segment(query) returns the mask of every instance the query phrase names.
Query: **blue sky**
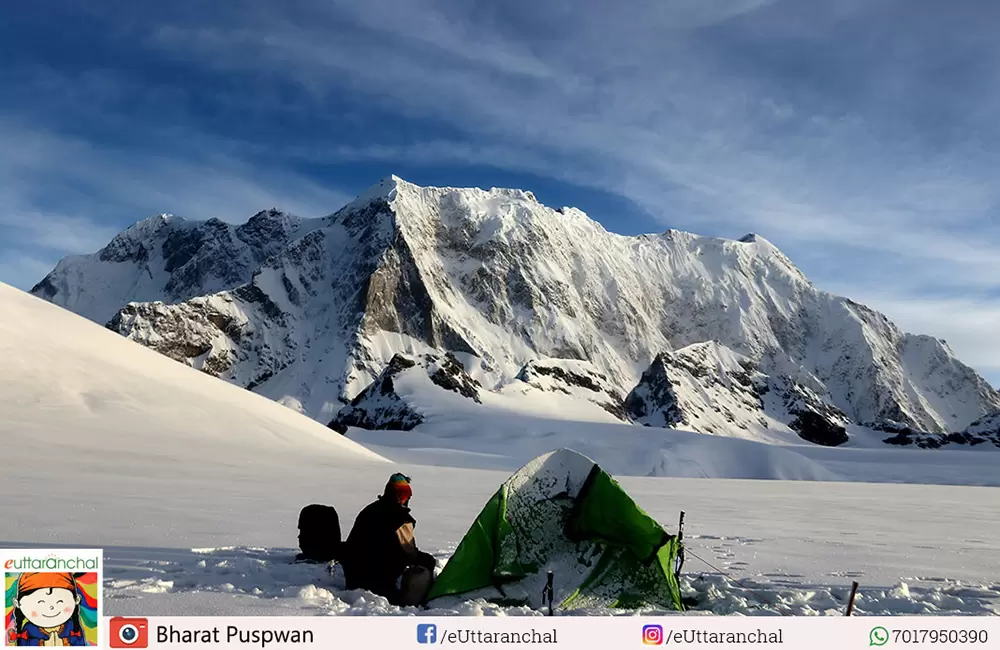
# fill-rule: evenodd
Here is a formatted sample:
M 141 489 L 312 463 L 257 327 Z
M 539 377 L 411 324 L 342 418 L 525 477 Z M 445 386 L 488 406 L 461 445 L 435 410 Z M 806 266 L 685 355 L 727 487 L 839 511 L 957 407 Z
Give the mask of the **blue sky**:
M 1000 4 L 973 0 L 913 3 L 902 0 L 633 0 L 619 7 L 593 0 L 239 2 L 141 3 L 109 0 L 12 4 L 0 25 L 0 280 L 28 289 L 64 254 L 95 251 L 127 224 L 157 212 L 240 221 L 271 205 L 306 216 L 325 214 L 390 172 L 421 184 L 523 187 L 547 204 L 579 206 L 611 230 L 631 234 L 675 228 L 728 238 L 756 231 L 779 245 L 817 285 L 879 308 L 907 329 L 945 337 L 962 358 L 1000 384 L 1000 124 L 1000 38 Z

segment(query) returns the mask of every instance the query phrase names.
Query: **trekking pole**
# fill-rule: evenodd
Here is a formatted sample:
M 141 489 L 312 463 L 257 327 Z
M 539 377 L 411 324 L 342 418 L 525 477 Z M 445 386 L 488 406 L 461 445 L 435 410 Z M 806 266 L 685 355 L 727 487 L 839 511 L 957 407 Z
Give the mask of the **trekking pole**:
M 550 569 L 547 573 L 547 582 L 543 592 L 543 597 L 542 601 L 544 605 L 547 601 L 548 607 L 548 615 L 552 617 L 553 613 L 554 589 L 553 587 L 554 577 L 553 573 Z
M 852 581 L 852 588 L 849 599 L 847 610 L 845 616 L 852 616 L 855 600 L 859 586 L 859 583 L 856 581 Z

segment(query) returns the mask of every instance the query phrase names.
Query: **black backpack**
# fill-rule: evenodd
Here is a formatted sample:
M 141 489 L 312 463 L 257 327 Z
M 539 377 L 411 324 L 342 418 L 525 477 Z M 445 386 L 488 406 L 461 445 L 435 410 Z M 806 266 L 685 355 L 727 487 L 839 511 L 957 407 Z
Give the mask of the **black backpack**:
M 342 546 L 339 516 L 335 507 L 317 504 L 312 504 L 304 507 L 300 512 L 298 524 L 299 533 L 298 538 L 301 553 L 295 557 L 297 562 L 319 562 L 324 563 L 337 560 Z

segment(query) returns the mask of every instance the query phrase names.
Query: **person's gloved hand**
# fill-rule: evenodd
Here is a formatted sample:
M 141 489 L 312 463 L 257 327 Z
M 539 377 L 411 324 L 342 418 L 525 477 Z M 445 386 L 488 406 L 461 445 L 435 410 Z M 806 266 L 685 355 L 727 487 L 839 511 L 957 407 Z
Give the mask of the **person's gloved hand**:
M 436 567 L 436 560 L 433 556 L 428 553 L 424 552 L 420 552 L 418 559 L 418 564 L 424 567 L 433 572 Z

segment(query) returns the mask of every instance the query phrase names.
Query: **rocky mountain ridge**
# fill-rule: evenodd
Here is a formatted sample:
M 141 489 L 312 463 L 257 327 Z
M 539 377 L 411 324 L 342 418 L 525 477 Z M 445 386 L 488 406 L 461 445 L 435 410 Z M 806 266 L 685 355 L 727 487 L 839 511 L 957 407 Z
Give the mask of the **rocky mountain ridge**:
M 272 210 L 237 228 L 218 222 L 173 224 L 162 216 L 134 225 L 98 254 L 66 259 L 35 288 L 33 293 L 100 321 L 115 302 L 119 306 L 104 322 L 126 337 L 327 422 L 380 377 L 394 355 L 453 355 L 486 391 L 525 379 L 524 371 L 535 363 L 534 381 L 557 379 L 551 364 L 584 363 L 601 382 L 599 393 L 620 396 L 631 420 L 661 425 L 668 423 L 713 433 L 768 437 L 771 427 L 812 431 L 801 435 L 834 442 L 846 423 L 894 422 L 932 435 L 956 431 L 1000 409 L 1000 394 L 937 339 L 903 333 L 883 315 L 855 302 L 819 290 L 774 246 L 756 234 L 730 241 L 675 231 L 629 238 L 609 232 L 578 209 L 549 209 L 525 191 L 420 187 L 391 176 L 327 218 L 304 220 Z M 659 360 L 677 386 L 669 389 L 643 378 Z M 639 407 L 638 389 L 666 400 Z M 708 417 L 722 403 L 729 415 Z

